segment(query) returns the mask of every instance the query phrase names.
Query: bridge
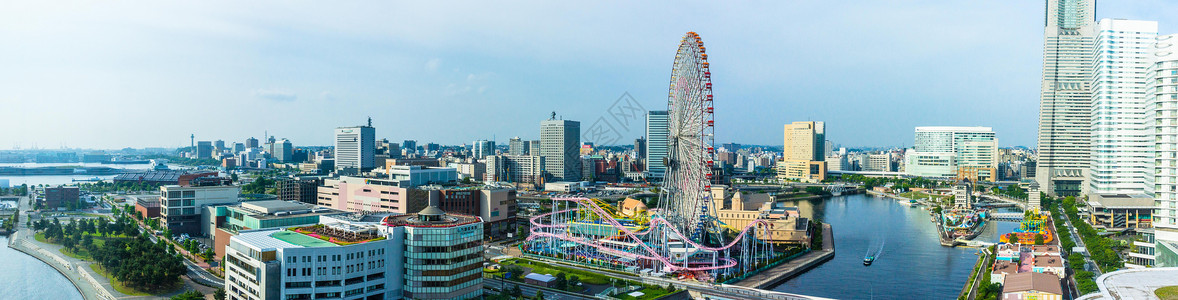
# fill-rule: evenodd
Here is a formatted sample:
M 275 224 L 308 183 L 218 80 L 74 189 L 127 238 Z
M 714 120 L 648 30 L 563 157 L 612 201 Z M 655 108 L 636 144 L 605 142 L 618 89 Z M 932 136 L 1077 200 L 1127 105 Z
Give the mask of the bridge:
M 994 213 L 989 215 L 989 220 L 1004 221 L 1009 221 L 1020 222 L 1024 220 L 1024 213 Z
M 989 201 L 993 201 L 1006 203 L 1015 205 L 1021 209 L 1026 210 L 1027 203 L 1023 200 L 1004 197 L 986 194 L 982 194 L 981 198 Z

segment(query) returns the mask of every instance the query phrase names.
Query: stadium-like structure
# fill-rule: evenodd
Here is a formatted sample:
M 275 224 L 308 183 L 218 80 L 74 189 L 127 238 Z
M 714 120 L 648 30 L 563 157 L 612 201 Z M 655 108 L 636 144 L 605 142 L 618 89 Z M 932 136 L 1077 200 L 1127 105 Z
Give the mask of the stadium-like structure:
M 688 32 L 681 41 L 674 61 L 668 97 L 668 156 L 663 163 L 667 166 L 657 208 L 648 209 L 619 208 L 599 200 L 573 197 L 554 197 L 552 212 L 532 217 L 530 235 L 520 247 L 523 253 L 572 263 L 639 273 L 672 273 L 683 279 L 713 281 L 742 276 L 778 257 L 772 244 L 761 240 L 769 236 L 769 223 L 758 219 L 743 228 L 733 228 L 716 219 L 716 203 L 712 197 L 713 136 L 714 130 L 712 84 L 706 50 L 700 37 L 695 32 Z

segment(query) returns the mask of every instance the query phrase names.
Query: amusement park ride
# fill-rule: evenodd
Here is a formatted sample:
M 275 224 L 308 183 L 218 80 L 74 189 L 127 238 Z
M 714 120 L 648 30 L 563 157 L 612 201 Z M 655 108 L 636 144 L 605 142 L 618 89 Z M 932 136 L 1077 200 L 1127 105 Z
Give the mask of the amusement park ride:
M 717 219 L 711 191 L 714 148 L 713 143 L 714 125 L 711 74 L 705 48 L 701 39 L 695 32 L 688 32 L 681 41 L 673 66 L 668 98 L 669 121 L 668 154 L 665 160 L 666 170 L 657 208 L 620 210 L 599 200 L 573 197 L 554 197 L 552 212 L 532 217 L 530 237 L 520 247 L 524 253 L 577 264 L 638 273 L 670 273 L 684 279 L 714 281 L 744 276 L 778 257 L 773 245 L 760 239 L 769 236 L 770 223 L 758 218 L 742 229 L 734 229 Z

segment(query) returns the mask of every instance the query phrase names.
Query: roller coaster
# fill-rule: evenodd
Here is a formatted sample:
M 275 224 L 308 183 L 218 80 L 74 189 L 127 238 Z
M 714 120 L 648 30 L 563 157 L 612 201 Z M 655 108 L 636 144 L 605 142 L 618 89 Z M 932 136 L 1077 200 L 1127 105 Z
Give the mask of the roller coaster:
M 574 197 L 554 197 L 551 212 L 532 217 L 530 235 L 519 248 L 525 253 L 569 262 L 632 272 L 673 273 L 684 279 L 712 281 L 746 275 L 780 257 L 772 244 L 763 240 L 771 236 L 771 223 L 757 218 L 740 229 L 723 223 L 717 218 L 711 191 L 714 148 L 713 143 L 714 128 L 711 74 L 702 40 L 695 32 L 689 32 L 682 39 L 674 61 L 668 97 L 668 153 L 663 162 L 666 171 L 659 195 L 658 209 L 631 209 L 628 213 L 600 200 Z

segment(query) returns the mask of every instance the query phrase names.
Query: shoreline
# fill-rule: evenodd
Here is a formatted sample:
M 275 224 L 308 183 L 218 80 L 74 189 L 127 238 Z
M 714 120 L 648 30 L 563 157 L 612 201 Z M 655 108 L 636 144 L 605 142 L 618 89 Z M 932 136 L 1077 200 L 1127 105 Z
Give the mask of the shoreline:
M 732 285 L 762 289 L 766 289 L 772 286 L 777 285 L 789 279 L 805 273 L 818 266 L 823 264 L 828 261 L 832 260 L 836 253 L 832 225 L 827 223 L 823 223 L 823 248 L 817 251 L 813 251 L 793 260 L 787 261 L 775 267 L 762 271 Z
M 15 237 L 22 232 L 18 231 L 9 236 L 9 240 L 8 247 L 30 256 L 53 268 L 69 281 L 83 298 L 87 300 L 98 299 L 117 299 L 104 288 L 95 281 L 88 272 L 82 270 L 78 273 L 73 273 L 80 267 L 70 263 L 59 256 L 53 254 L 44 249 L 25 240 Z M 83 288 L 83 284 L 99 292 L 97 293 L 86 293 Z M 74 276 L 86 277 L 87 282 L 79 282 L 80 278 Z M 49 258 L 44 256 L 51 256 L 53 261 Z

